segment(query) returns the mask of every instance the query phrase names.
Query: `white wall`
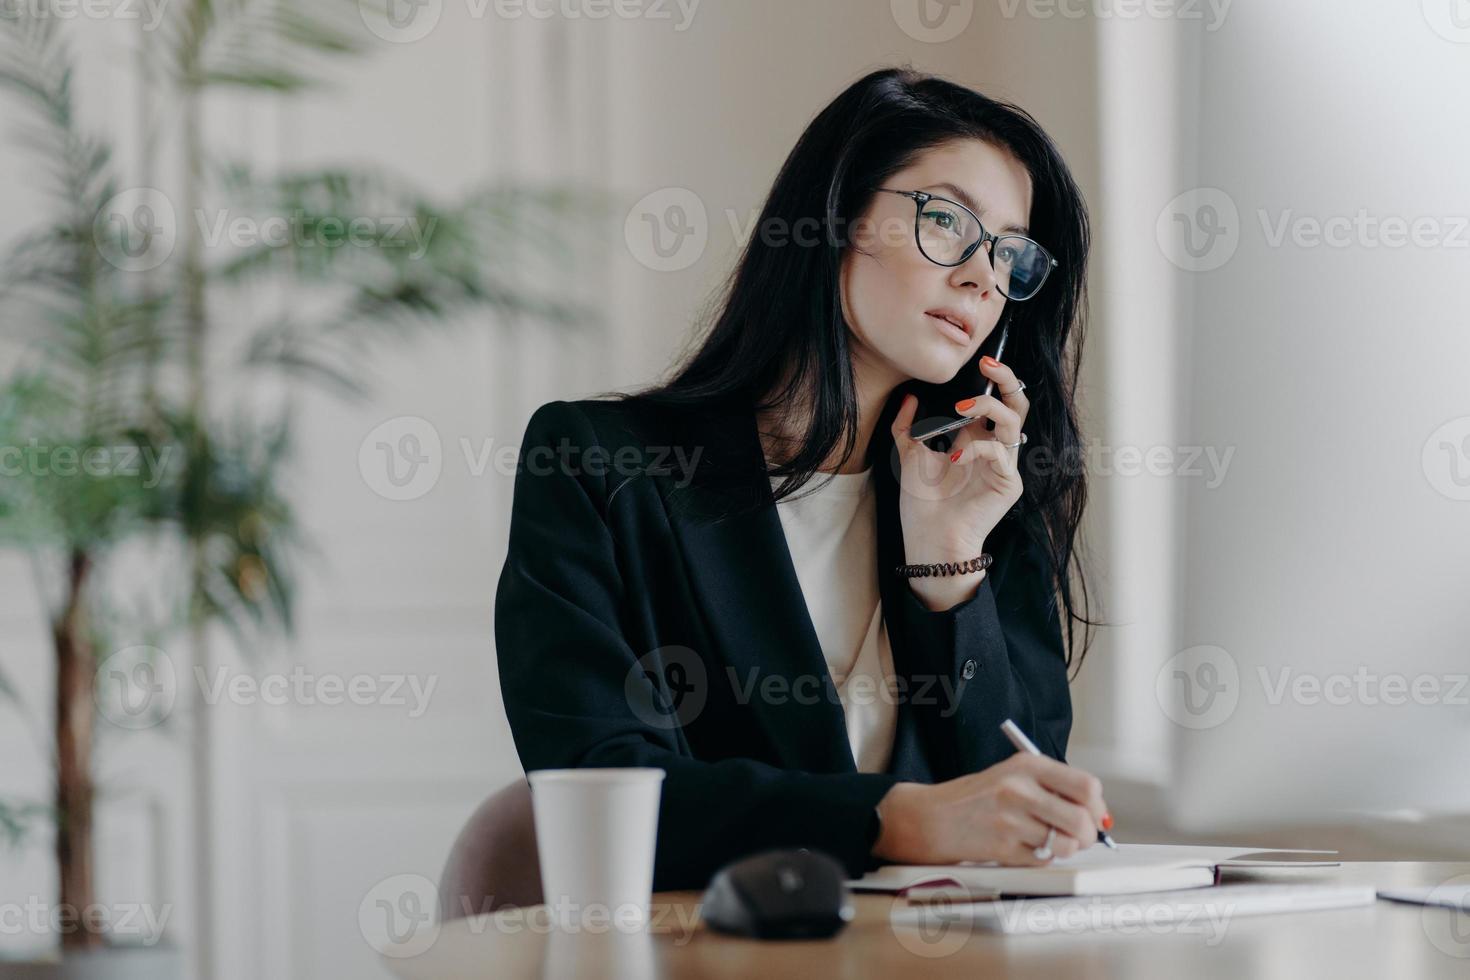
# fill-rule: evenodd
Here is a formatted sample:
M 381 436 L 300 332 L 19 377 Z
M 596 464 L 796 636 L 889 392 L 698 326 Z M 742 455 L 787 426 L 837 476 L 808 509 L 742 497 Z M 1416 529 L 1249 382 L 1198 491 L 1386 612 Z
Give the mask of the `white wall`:
M 1224 796 L 1247 782 L 1273 799 L 1278 813 L 1336 806 L 1467 809 L 1462 760 L 1470 742 L 1465 706 L 1467 616 L 1462 599 L 1470 579 L 1470 504 L 1462 470 L 1470 460 L 1470 349 L 1464 281 L 1470 262 L 1470 193 L 1461 164 L 1470 150 L 1470 110 L 1446 95 L 1470 84 L 1470 26 L 1463 3 L 1393 5 L 1298 4 L 1270 12 L 1244 5 L 1202 49 L 1198 186 L 1218 188 L 1238 214 L 1234 232 L 1215 241 L 1210 270 L 1195 274 L 1187 406 L 1191 438 L 1205 445 L 1239 446 L 1229 478 L 1214 492 L 1191 487 L 1186 520 L 1181 647 L 1208 642 L 1226 652 L 1241 676 L 1235 715 L 1195 735 L 1187 757 L 1192 820 L 1231 808 Z M 1355 687 L 1346 703 L 1262 697 L 1261 678 L 1288 670 L 1311 678 L 1358 674 L 1436 683 L 1444 699 L 1394 706 L 1392 688 Z M 1202 785 L 1203 762 L 1213 762 L 1212 786 Z M 1281 755 L 1265 771 L 1246 762 Z
M 1423 745 L 1464 746 L 1463 708 L 1266 703 L 1259 670 L 1321 676 L 1358 671 L 1442 679 L 1447 691 L 1463 676 L 1465 619 L 1454 594 L 1470 579 L 1470 520 L 1454 468 L 1470 462 L 1466 405 L 1463 276 L 1468 198 L 1457 167 L 1469 128 L 1461 106 L 1440 94 L 1465 87 L 1470 30 L 1461 5 L 1427 0 L 1421 4 L 1234 3 L 1220 20 L 1103 20 L 1099 26 L 1103 244 L 1093 298 L 1100 303 L 1104 380 L 1088 399 L 1111 448 L 1173 446 L 1173 464 L 1197 452 L 1202 474 L 1099 474 L 1097 523 L 1111 628 L 1098 646 L 1105 671 L 1082 691 L 1086 729 L 1072 759 L 1105 775 L 1126 839 L 1199 836 L 1340 849 L 1367 859 L 1464 856 L 1464 816 L 1425 816 L 1430 803 L 1453 809 L 1456 750 L 1424 756 Z M 1177 670 L 1194 667 L 1204 648 L 1233 668 L 1232 716 L 1185 718 L 1165 692 Z M 1403 811 L 1391 820 L 1328 807 L 1369 804 Z M 1403 241 L 1416 225 L 1424 240 Z

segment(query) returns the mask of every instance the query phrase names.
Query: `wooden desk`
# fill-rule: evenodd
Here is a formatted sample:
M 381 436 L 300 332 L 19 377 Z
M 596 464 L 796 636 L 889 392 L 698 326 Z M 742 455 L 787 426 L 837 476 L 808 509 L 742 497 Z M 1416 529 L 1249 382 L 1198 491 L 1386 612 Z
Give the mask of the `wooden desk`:
M 1426 908 L 1382 901 L 1360 908 L 1235 918 L 1218 930 L 1142 928 L 1132 931 L 1015 936 L 957 930 L 926 935 L 889 924 L 892 896 L 855 895 L 856 919 L 831 940 L 764 942 L 721 935 L 698 924 L 698 892 L 656 894 L 649 933 L 555 934 L 547 926 L 543 907 L 476 917 L 442 926 L 429 949 L 411 958 L 384 959 L 390 970 L 406 980 L 453 980 L 457 978 L 720 977 L 769 979 L 832 976 L 847 978 L 990 977 L 1181 978 L 1243 978 L 1361 977 L 1470 978 L 1470 916 L 1446 908 Z M 1470 863 L 1347 863 L 1338 867 L 1229 874 L 1225 881 L 1318 881 L 1395 886 L 1433 885 L 1470 873 Z

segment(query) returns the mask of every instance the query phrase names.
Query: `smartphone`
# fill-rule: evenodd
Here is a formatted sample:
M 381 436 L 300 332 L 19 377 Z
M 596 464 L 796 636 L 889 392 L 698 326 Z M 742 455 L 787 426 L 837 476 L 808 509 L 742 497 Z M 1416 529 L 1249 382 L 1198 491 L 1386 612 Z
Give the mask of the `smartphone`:
M 913 430 L 913 437 L 924 441 L 937 440 L 928 448 L 943 452 L 948 451 L 952 438 L 945 435 L 968 424 L 984 420 L 957 414 L 954 409 L 955 403 L 978 394 L 993 395 L 994 383 L 980 372 L 978 363 L 980 356 L 987 354 L 999 361 L 1002 357 L 1008 336 L 1009 322 L 1008 317 L 994 337 L 993 349 L 985 350 L 992 345 L 991 337 L 982 345 L 981 354 L 967 361 L 950 381 L 940 384 L 917 383 L 913 390 L 919 399 Z

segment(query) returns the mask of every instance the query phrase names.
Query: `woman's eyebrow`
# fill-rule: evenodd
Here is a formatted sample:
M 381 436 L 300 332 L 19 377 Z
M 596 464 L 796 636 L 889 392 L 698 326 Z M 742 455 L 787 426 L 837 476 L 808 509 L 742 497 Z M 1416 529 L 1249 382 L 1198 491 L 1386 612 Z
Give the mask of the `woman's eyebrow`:
M 961 203 L 965 205 L 978 215 L 982 215 L 986 209 L 981 205 L 962 188 L 952 183 L 944 182 L 930 186 L 947 191 Z M 1009 225 L 998 230 L 1005 232 L 1023 235 L 1030 235 L 1029 229 L 1025 226 Z

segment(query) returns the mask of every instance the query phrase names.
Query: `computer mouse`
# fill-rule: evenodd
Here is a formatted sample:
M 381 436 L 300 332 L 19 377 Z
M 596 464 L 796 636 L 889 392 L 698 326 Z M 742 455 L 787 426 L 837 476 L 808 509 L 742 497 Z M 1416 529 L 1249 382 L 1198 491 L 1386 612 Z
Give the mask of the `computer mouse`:
M 852 919 L 854 911 L 842 864 L 823 852 L 803 848 L 764 851 L 733 862 L 718 870 L 704 894 L 700 917 L 714 929 L 723 932 L 766 939 L 823 938 L 836 934 Z

